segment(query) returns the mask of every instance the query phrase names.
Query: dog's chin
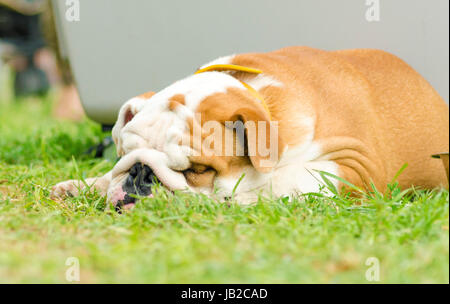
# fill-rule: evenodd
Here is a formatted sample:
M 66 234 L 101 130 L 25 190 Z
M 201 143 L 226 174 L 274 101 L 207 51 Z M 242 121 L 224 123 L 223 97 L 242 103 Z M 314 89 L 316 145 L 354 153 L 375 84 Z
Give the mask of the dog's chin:
M 116 209 L 125 210 L 132 210 L 136 205 L 138 201 L 139 203 L 139 199 L 137 199 L 133 202 L 122 202 L 124 203 L 119 202 L 115 202 L 114 207 L 115 205 Z M 148 198 L 153 198 L 153 194 L 149 194 L 151 195 L 145 196 Z
M 120 212 L 125 211 L 129 211 L 133 209 L 139 201 L 138 197 L 137 199 L 133 198 L 133 201 L 131 201 L 128 199 L 127 199 L 120 201 L 111 202 L 114 207 L 116 211 Z M 153 198 L 153 194 L 149 194 L 151 195 L 146 196 L 146 198 Z

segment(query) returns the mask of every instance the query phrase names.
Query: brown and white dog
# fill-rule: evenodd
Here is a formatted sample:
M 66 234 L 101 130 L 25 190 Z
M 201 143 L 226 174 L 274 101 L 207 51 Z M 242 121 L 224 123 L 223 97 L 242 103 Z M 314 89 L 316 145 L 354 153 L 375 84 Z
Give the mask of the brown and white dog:
M 217 196 L 221 200 L 234 194 L 237 201 L 248 202 L 253 200 L 261 193 L 271 193 L 278 196 L 318 191 L 322 182 L 316 170 L 329 172 L 363 188 L 372 183 L 382 191 L 406 162 L 410 166 L 397 178 L 401 187 L 419 186 L 424 188 L 449 187 L 444 169 L 439 161 L 432 159 L 431 154 L 449 151 L 449 108 L 429 83 L 401 59 L 383 51 L 367 49 L 326 51 L 305 47 L 289 47 L 268 53 L 255 53 L 236 55 L 220 58 L 204 66 L 207 71 L 195 74 L 177 82 L 157 93 L 148 93 L 131 99 L 122 106 L 112 135 L 121 158 L 112 171 L 99 178 L 89 179 L 85 182 L 107 195 L 108 200 L 116 205 L 130 207 L 135 201 L 133 194 L 150 197 L 152 182 L 157 179 L 170 190 L 185 189 Z M 77 181 L 67 181 L 53 187 L 53 196 L 63 196 L 69 192 L 75 194 L 84 184 Z M 243 122 L 245 131 L 243 138 L 237 127 L 232 129 L 227 122 Z M 231 155 L 225 153 L 228 135 L 236 144 Z M 227 66 L 244 66 L 243 70 L 228 69 Z M 206 127 L 209 122 L 216 122 L 215 129 Z M 262 153 L 256 146 L 265 148 L 270 153 Z M 226 67 L 207 70 L 209 66 Z M 263 72 L 244 71 L 253 68 Z M 247 128 L 248 123 L 254 123 L 252 128 Z M 335 181 L 337 187 L 344 186 Z

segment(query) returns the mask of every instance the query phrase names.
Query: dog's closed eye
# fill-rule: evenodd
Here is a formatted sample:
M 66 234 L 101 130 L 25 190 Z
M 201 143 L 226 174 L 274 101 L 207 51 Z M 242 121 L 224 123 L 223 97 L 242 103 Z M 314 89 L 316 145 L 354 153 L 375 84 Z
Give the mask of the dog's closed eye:
M 211 169 L 213 169 L 209 167 L 201 164 L 193 164 L 191 168 L 191 170 L 198 174 L 204 173 L 206 171 Z
M 188 183 L 192 186 L 199 187 L 203 187 L 212 186 L 216 172 L 212 167 L 209 167 L 205 165 L 198 164 L 194 164 L 188 169 L 183 171 L 183 173 Z

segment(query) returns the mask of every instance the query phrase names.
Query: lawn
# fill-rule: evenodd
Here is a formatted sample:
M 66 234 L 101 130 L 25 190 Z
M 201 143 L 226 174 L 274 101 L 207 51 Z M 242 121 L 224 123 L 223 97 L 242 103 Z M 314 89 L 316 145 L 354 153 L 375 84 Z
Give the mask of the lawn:
M 87 119 L 81 123 L 59 122 L 50 117 L 52 97 L 42 100 L 0 101 L 0 283 L 66 283 L 67 259 L 74 256 L 80 262 L 80 283 L 449 283 L 449 193 L 445 190 L 427 191 L 413 190 L 402 192 L 393 185 L 389 193 L 371 193 L 364 199 L 354 199 L 343 195 L 327 198 L 317 194 L 309 194 L 292 200 L 271 198 L 262 198 L 250 206 L 241 206 L 235 203 L 217 203 L 203 196 L 179 193 L 171 194 L 160 188 L 155 198 L 141 201 L 132 212 L 118 214 L 106 206 L 105 199 L 94 193 L 87 191 L 80 196 L 61 201 L 50 200 L 49 193 L 52 185 L 66 179 L 101 175 L 114 166 L 114 160 L 96 159 L 83 152 L 103 138 L 100 127 Z M 379 266 L 379 281 L 368 281 L 365 274 L 375 274 L 377 262 Z

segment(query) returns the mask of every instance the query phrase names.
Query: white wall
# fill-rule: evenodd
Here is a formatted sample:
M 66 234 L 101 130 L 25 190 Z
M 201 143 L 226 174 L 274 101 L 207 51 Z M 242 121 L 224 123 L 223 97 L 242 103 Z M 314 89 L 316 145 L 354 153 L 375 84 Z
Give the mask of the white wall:
M 255 51 L 267 51 L 291 45 L 306 45 L 330 50 L 352 48 L 377 48 L 389 51 L 403 58 L 429 80 L 448 103 L 449 97 L 449 0 L 380 0 L 380 22 L 368 22 L 365 17 L 368 7 L 365 0 L 194 0 L 190 1 L 122 0 L 80 0 L 80 21 L 69 23 L 62 17 L 61 25 L 65 33 L 63 41 L 73 66 L 75 76 L 85 108 L 90 117 L 103 123 L 113 123 L 118 109 L 123 102 L 130 97 L 149 90 L 157 90 L 195 71 L 198 66 L 214 58 L 232 53 Z M 66 8 L 63 1 L 53 0 L 63 14 Z

